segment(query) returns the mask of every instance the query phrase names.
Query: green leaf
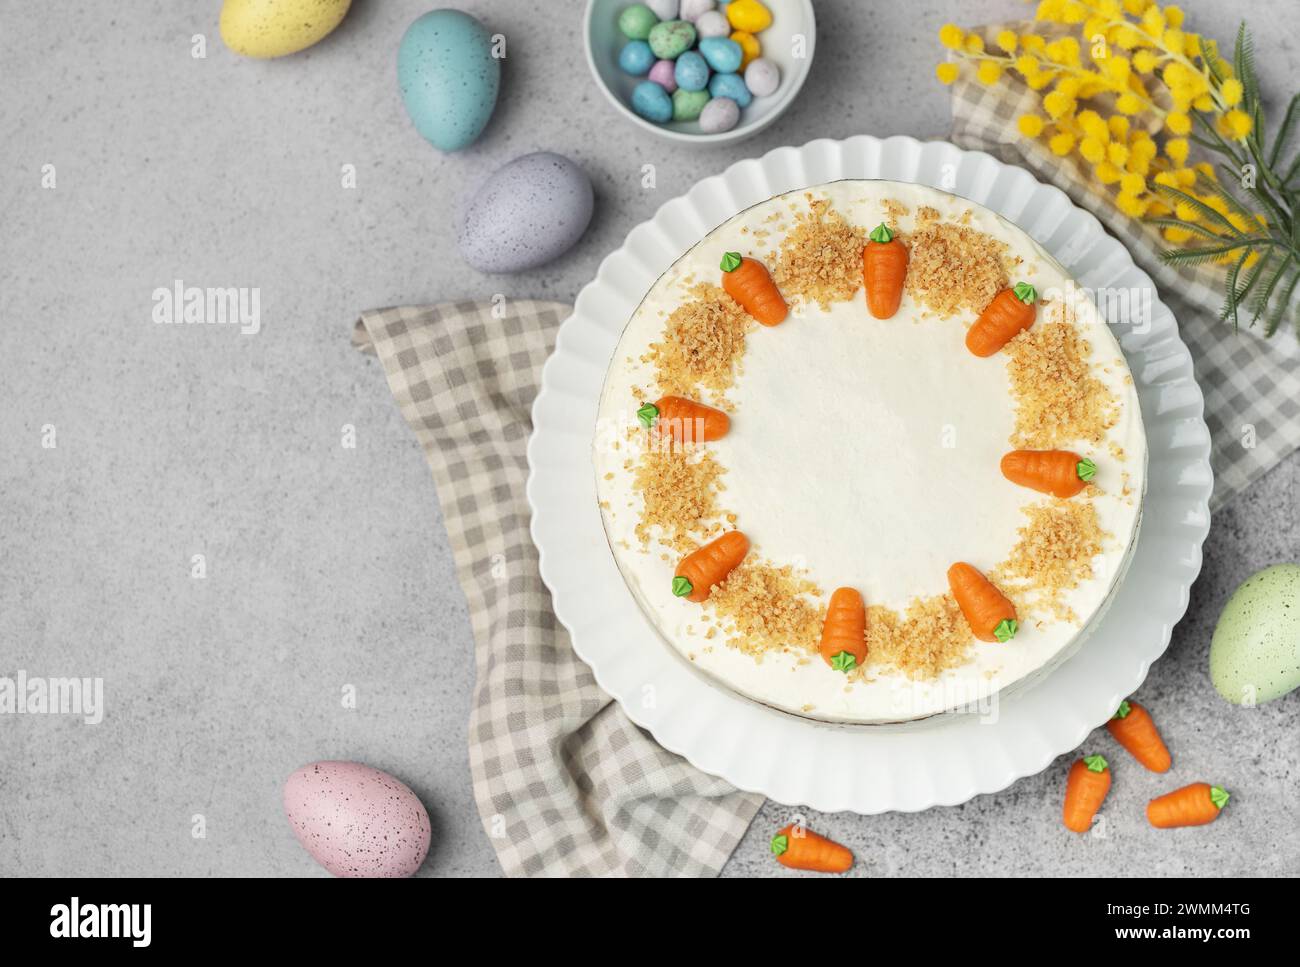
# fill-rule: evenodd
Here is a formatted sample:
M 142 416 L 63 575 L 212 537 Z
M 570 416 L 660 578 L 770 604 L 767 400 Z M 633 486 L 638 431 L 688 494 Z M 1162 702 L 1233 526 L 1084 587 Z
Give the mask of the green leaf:
M 788 850 L 789 844 L 789 837 L 786 835 L 779 835 L 772 838 L 770 845 L 771 850 L 774 855 L 779 856 L 783 854 Z
M 730 273 L 739 268 L 743 261 L 742 256 L 737 252 L 726 252 L 722 258 L 720 266 L 722 271 Z
M 1148 219 L 1147 223 L 1160 227 L 1173 227 L 1180 228 L 1190 231 L 1199 238 L 1211 241 L 1221 241 L 1223 237 L 1218 235 L 1211 230 L 1198 223 L 1187 222 L 1175 217 L 1157 217 Z
M 1161 260 L 1168 264 L 1179 265 L 1197 265 L 1206 263 L 1221 255 L 1229 253 L 1249 245 L 1249 241 L 1241 240 L 1224 246 L 1191 248 L 1178 250 L 1167 250 L 1160 253 Z
M 1017 282 L 1013 288 L 1013 292 L 1018 299 L 1026 304 L 1033 305 L 1037 298 L 1037 294 L 1035 288 L 1030 284 L 1023 282 Z
M 888 243 L 892 241 L 894 236 L 891 230 L 883 222 L 872 230 L 869 236 L 870 240 L 879 243 Z
M 1266 337 L 1271 337 L 1277 330 L 1290 305 L 1292 296 L 1300 280 L 1300 271 L 1297 271 L 1274 303 L 1274 308 L 1266 323 L 1265 333 Z M 1297 336 L 1300 337 L 1300 314 L 1298 314 L 1296 324 Z
M 1108 761 L 1100 754 L 1085 756 L 1082 760 L 1089 771 L 1097 773 L 1104 772 L 1108 767 Z
M 1186 202 L 1201 217 L 1214 224 L 1218 224 L 1233 237 L 1243 237 L 1244 233 L 1239 230 L 1223 215 L 1194 196 L 1177 188 L 1167 185 L 1161 184 L 1156 187 L 1163 193 L 1172 197 L 1177 201 Z
M 1132 711 L 1132 707 L 1128 701 L 1122 701 L 1113 718 L 1122 720 L 1128 716 Z
M 1282 258 L 1276 269 L 1272 270 L 1267 281 L 1263 283 L 1252 298 L 1250 306 L 1252 314 L 1251 325 L 1255 324 L 1265 312 L 1275 289 L 1285 274 L 1294 256 L 1287 255 Z M 1271 249 L 1261 260 L 1261 265 L 1270 265 L 1275 253 Z M 1260 270 L 1262 279 L 1265 270 Z
M 639 421 L 646 429 L 650 429 L 657 418 L 659 414 L 658 407 L 651 403 L 646 403 L 637 410 L 637 416 Z
M 1080 480 L 1085 482 L 1089 482 L 1093 480 L 1097 472 L 1097 466 L 1091 459 L 1085 458 L 1076 463 L 1076 472 Z
M 1235 73 L 1242 83 L 1243 89 L 1243 103 L 1247 106 L 1256 105 L 1259 101 L 1259 93 L 1258 80 L 1255 65 L 1255 54 L 1253 42 L 1249 35 L 1246 23 L 1243 21 L 1239 26 L 1234 49 L 1234 57 Z
M 994 631 L 994 637 L 1000 642 L 1004 643 L 1012 639 L 1018 631 L 1018 623 L 1016 619 L 1004 619 L 998 623 Z
M 1222 199 L 1233 212 L 1253 223 L 1258 216 L 1258 212 L 1249 208 L 1225 187 L 1224 183 L 1198 172 L 1197 184 L 1206 192 Z M 1219 168 L 1226 174 L 1235 179 L 1240 177 L 1240 173 L 1220 162 Z
M 1221 810 L 1226 804 L 1230 798 L 1230 794 L 1222 787 L 1218 786 L 1211 786 L 1210 795 L 1211 800 L 1217 808 Z
M 842 651 L 833 656 L 831 662 L 831 667 L 835 670 L 847 673 L 857 666 L 856 657 L 850 652 L 846 651 Z
M 694 589 L 690 580 L 683 576 L 675 576 L 672 581 L 671 586 L 672 592 L 675 596 L 682 597 L 686 596 L 692 593 Z
M 1272 149 L 1269 156 L 1269 167 L 1276 169 L 1280 161 L 1295 124 L 1297 116 L 1300 112 L 1300 91 L 1291 98 L 1280 126 L 1276 134 Z
M 1220 319 L 1225 320 L 1231 318 L 1235 329 L 1239 326 L 1238 313 L 1238 303 L 1242 293 L 1237 284 L 1241 269 L 1249 255 L 1248 249 L 1235 261 L 1229 270 L 1225 282 L 1225 299 L 1220 311 Z

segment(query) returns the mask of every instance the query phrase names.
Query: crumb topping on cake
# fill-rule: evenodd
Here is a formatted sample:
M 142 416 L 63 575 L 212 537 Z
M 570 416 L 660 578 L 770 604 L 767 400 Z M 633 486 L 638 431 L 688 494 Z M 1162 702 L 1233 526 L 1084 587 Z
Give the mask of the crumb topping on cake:
M 795 224 L 781 243 L 779 257 L 773 272 L 774 279 L 784 294 L 813 302 L 826 310 L 832 303 L 850 300 L 862 285 L 862 251 L 867 240 L 862 228 L 850 225 L 841 214 L 832 209 L 829 200 L 808 196 L 808 211 L 795 213 Z
M 850 675 L 851 680 L 859 680 L 881 670 L 897 670 L 912 679 L 929 679 L 964 662 L 974 641 L 972 633 L 952 595 L 946 593 L 923 598 L 914 598 L 902 616 L 892 609 L 877 605 L 867 607 L 867 664 Z
M 648 445 L 641 453 L 634 472 L 633 487 L 643 497 L 643 505 L 635 531 L 645 548 L 656 535 L 661 543 L 683 554 L 694 550 L 702 537 L 707 539 L 721 530 L 718 495 L 725 487 L 720 478 L 728 471 L 702 446 L 673 446 L 671 437 L 665 436 L 666 445 Z
M 1077 622 L 1078 618 L 1064 602 L 1065 595 L 1093 576 L 1093 559 L 1104 551 L 1104 542 L 1111 537 L 1101 526 L 1091 500 L 1054 500 L 1021 508 L 1028 519 L 1018 530 L 1019 540 L 1007 560 L 1000 565 L 996 574 L 1003 582 L 1008 582 L 1027 603 L 1041 607 L 1057 619 Z
M 1083 440 L 1095 444 L 1100 443 L 1119 417 L 1119 403 L 1107 386 L 1093 375 L 1089 362 L 1091 348 L 1062 306 L 1051 317 L 1018 334 L 1003 349 L 1008 355 L 1007 366 L 1016 403 L 1015 425 L 1010 440 L 1014 447 L 1028 449 L 1051 449 Z
M 752 556 L 733 570 L 721 584 L 714 586 L 708 601 L 722 622 L 728 645 L 757 658 L 770 651 L 798 649 L 816 654 L 824 612 L 812 599 L 822 593 L 815 584 L 798 574 L 793 567 L 754 559 Z
M 979 314 L 999 291 L 1007 287 L 1008 277 L 1006 266 L 1007 245 L 991 236 L 964 225 L 939 221 L 939 213 L 932 208 L 918 209 L 916 230 L 906 238 L 910 251 L 905 290 L 927 308 L 946 318 L 964 309 Z
M 717 285 L 702 283 L 690 290 L 691 297 L 668 316 L 663 341 L 652 344 L 644 361 L 653 363 L 661 393 L 698 398 L 702 389 L 711 391 L 719 408 L 729 408 L 724 392 L 732 385 L 744 348 L 747 331 L 754 325 L 742 308 Z

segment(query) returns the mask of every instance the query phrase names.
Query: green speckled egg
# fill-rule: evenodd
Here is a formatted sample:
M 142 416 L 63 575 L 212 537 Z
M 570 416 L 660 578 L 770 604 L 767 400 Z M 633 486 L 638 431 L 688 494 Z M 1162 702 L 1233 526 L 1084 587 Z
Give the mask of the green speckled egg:
M 224 0 L 219 21 L 220 33 L 227 46 L 236 53 L 253 58 L 274 58 L 296 53 L 319 42 L 337 27 L 348 11 L 351 0 Z
M 1268 567 L 1249 578 L 1235 590 L 1222 611 L 1212 639 L 1209 663 L 1211 680 L 1221 695 L 1233 704 L 1252 705 L 1276 699 L 1300 687 L 1300 564 L 1285 563 Z
M 697 38 L 694 26 L 688 22 L 679 20 L 661 22 L 655 25 L 647 38 L 652 51 L 658 59 L 674 60 L 695 44 Z

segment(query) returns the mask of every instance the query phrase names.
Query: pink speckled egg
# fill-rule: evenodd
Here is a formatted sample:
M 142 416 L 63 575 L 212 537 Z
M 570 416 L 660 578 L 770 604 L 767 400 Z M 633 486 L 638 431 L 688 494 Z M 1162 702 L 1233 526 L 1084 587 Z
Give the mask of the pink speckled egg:
M 431 828 L 426 809 L 409 787 L 389 774 L 357 762 L 319 761 L 300 767 L 286 780 L 283 793 L 284 810 L 296 837 L 309 854 L 332 874 L 341 877 L 408 877 L 421 866 L 430 846 Z
M 676 90 L 677 86 L 675 78 L 675 62 L 671 60 L 659 60 L 651 68 L 648 75 L 648 79 L 661 85 L 670 94 Z

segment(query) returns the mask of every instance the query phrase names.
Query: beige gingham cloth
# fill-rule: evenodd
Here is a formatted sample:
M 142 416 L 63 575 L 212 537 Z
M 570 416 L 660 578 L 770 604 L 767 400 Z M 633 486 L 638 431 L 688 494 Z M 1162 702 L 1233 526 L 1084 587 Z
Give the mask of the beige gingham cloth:
M 740 792 L 662 749 L 599 689 L 589 669 L 573 652 L 567 632 L 556 621 L 528 529 L 526 445 L 531 431 L 531 408 L 558 326 L 571 307 L 553 302 L 511 301 L 495 314 L 493 302 L 468 302 L 364 312 L 354 328 L 353 345 L 378 356 L 402 413 L 421 444 L 434 477 L 461 586 L 466 594 L 476 647 L 476 682 L 469 728 L 469 751 L 475 797 L 487 834 L 507 875 L 592 875 L 693 876 L 717 875 L 762 803 L 762 797 Z
M 1062 189 L 1076 204 L 1095 215 L 1127 248 L 1139 266 L 1156 281 L 1162 299 L 1178 321 L 1181 337 L 1191 351 L 1197 380 L 1205 397 L 1205 417 L 1212 439 L 1211 462 L 1216 480 L 1210 506 L 1216 509 L 1300 446 L 1300 346 L 1288 319 L 1270 341 L 1243 325 L 1237 332 L 1217 317 L 1223 301 L 1223 272 L 1217 268 L 1176 269 L 1159 261 L 1158 253 L 1169 246 L 1154 227 L 1120 213 L 1106 191 L 1074 157 L 1056 157 L 1042 141 L 1024 137 L 1016 127 L 1019 115 L 1042 112 L 1038 95 L 1010 73 L 988 88 L 976 81 L 966 65 L 952 88 L 952 142 L 962 147 L 984 151 L 1008 163 L 1024 167 L 1041 180 Z M 977 28 L 991 48 L 996 34 L 1004 28 L 1024 33 L 1029 23 L 1013 23 Z

